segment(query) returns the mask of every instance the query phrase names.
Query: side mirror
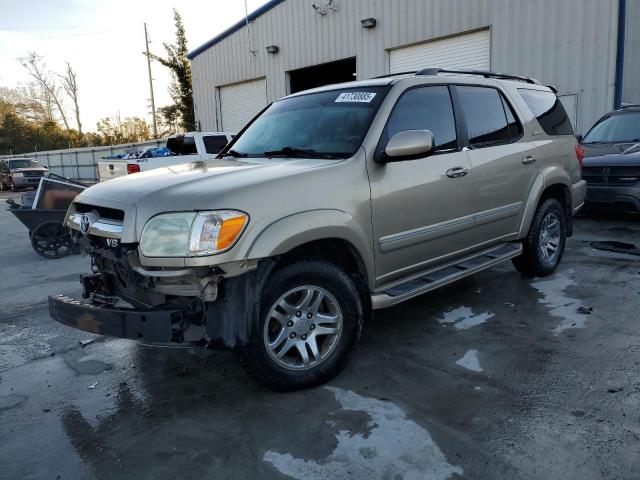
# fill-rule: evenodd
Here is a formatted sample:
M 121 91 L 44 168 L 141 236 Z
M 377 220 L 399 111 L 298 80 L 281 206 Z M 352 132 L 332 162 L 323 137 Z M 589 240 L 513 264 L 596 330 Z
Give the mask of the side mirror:
M 432 154 L 435 150 L 435 140 L 432 132 L 428 130 L 408 130 L 401 131 L 392 136 L 386 146 L 381 159 L 383 163 L 423 158 Z
M 579 143 L 581 143 L 583 139 L 583 135 L 579 134 L 575 135 L 576 139 Z

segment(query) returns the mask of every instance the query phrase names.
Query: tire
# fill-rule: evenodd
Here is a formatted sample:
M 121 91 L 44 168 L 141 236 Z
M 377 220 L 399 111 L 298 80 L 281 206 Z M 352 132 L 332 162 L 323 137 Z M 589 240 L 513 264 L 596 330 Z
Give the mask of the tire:
M 333 264 L 322 261 L 298 261 L 274 272 L 265 283 L 266 287 L 260 297 L 259 318 L 253 318 L 250 328 L 250 342 L 241 348 L 243 364 L 253 376 L 270 388 L 277 391 L 291 391 L 312 387 L 326 382 L 334 377 L 344 368 L 358 343 L 362 329 L 363 319 L 363 306 L 356 286 L 347 274 Z M 301 347 L 307 355 L 306 364 Z
M 29 234 L 32 247 L 36 253 L 47 259 L 58 259 L 73 253 L 74 245 L 68 230 L 60 223 L 53 221 L 48 221 L 39 225 Z
M 528 235 L 523 241 L 523 254 L 513 259 L 514 267 L 525 276 L 532 277 L 542 277 L 550 275 L 555 272 L 562 258 L 566 243 L 566 214 L 559 201 L 554 198 L 548 198 L 543 200 L 536 210 Z

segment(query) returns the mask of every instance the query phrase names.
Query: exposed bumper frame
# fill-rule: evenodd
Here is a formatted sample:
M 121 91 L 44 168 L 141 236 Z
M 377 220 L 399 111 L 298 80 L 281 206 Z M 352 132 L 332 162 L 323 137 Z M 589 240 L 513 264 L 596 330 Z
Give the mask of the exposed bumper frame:
M 53 319 L 65 325 L 88 332 L 112 337 L 132 339 L 153 343 L 167 343 L 179 341 L 175 336 L 172 325 L 182 323 L 182 313 L 178 310 L 136 310 L 95 304 L 85 301 L 79 301 L 63 295 L 49 296 L 49 313 Z

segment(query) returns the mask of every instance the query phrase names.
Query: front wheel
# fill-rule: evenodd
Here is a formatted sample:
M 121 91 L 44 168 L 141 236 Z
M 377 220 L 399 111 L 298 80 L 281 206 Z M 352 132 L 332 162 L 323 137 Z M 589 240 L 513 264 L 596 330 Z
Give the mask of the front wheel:
M 261 298 L 261 307 L 258 318 L 253 319 L 251 342 L 242 349 L 245 364 L 255 376 L 270 388 L 280 391 L 290 391 L 314 386 L 330 380 L 344 368 L 358 342 L 363 322 L 363 309 L 358 291 L 351 278 L 335 265 L 320 261 L 299 261 L 276 271 L 269 279 Z
M 539 205 L 533 219 L 529 233 L 523 241 L 523 254 L 513 259 L 513 263 L 517 270 L 527 276 L 547 276 L 551 274 L 557 269 L 564 252 L 566 241 L 566 221 L 565 212 L 558 200 L 549 197 Z

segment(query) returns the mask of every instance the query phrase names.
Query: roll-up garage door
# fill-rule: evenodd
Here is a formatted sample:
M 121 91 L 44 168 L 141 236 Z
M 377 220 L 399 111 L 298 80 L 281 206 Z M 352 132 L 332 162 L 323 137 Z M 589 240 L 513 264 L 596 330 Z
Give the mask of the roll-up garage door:
M 220 96 L 222 123 L 223 131 L 230 133 L 237 133 L 258 113 L 267 105 L 266 90 L 266 80 L 262 79 L 243 83 L 224 86 L 220 87 Z
M 438 67 L 450 69 L 481 70 L 490 70 L 490 30 L 484 30 L 470 33 L 396 49 L 390 51 L 390 74 L 419 70 L 430 67 Z

